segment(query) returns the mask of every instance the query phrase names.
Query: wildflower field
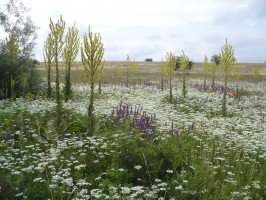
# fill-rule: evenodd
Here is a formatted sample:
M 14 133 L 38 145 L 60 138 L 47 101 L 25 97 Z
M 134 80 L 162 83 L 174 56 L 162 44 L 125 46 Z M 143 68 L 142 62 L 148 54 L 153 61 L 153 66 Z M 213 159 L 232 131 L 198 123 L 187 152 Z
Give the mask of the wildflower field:
M 132 76 L 129 86 L 124 85 L 125 75 L 117 77 L 117 81 L 107 81 L 112 79 L 107 77 L 100 86 L 96 86 L 95 108 L 96 124 L 95 134 L 91 136 L 86 135 L 86 116 L 90 93 L 88 85 L 80 82 L 72 86 L 74 93 L 72 99 L 63 104 L 62 122 L 59 127 L 55 127 L 55 101 L 42 96 L 19 98 L 15 101 L 7 100 L 0 100 L 0 199 L 140 199 L 266 199 L 266 82 L 264 76 L 256 80 L 251 75 L 240 80 L 238 93 L 235 92 L 234 81 L 228 83 L 227 116 L 223 117 L 221 112 L 223 92 L 223 83 L 218 78 L 214 91 L 208 83 L 204 90 L 202 76 L 190 76 L 187 80 L 187 91 L 186 98 L 182 97 L 182 81 L 177 75 L 173 79 L 173 103 L 168 103 L 169 93 L 168 82 L 164 81 L 164 89 L 161 88 L 161 82 L 155 77 L 143 72 L 136 77 Z M 141 78 L 146 75 L 145 80 Z

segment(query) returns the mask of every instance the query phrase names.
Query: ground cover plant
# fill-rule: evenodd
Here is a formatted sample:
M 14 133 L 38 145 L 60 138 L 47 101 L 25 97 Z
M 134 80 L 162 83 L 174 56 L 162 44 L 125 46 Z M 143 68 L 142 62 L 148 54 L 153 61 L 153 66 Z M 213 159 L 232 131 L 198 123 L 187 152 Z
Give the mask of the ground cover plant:
M 265 82 L 257 82 L 243 81 L 239 89 L 243 91 L 239 98 L 235 98 L 232 94 L 234 90 L 234 81 L 227 99 L 227 106 L 228 116 L 224 118 L 221 111 L 221 100 L 223 96 L 222 86 L 213 92 L 210 85 L 206 87 L 211 89 L 205 92 L 201 79 L 188 79 L 186 84 L 189 88 L 185 102 L 182 97 L 182 80 L 179 79 L 173 90 L 174 103 L 170 104 L 168 100 L 169 90 L 161 91 L 159 81 L 152 84 L 140 84 L 133 86 L 106 84 L 102 86 L 102 93 L 95 98 L 95 114 L 98 126 L 94 136 L 87 136 L 86 118 L 89 93 L 89 85 L 74 85 L 75 97 L 63 105 L 62 126 L 64 137 L 56 133 L 56 128 L 53 122 L 56 102 L 45 98 L 29 99 L 19 99 L 15 102 L 5 100 L 1 100 L 1 137 L 0 174 L 1 184 L 7 183 L 6 197 L 10 199 L 150 199 L 263 199 L 265 195 L 265 164 L 266 157 L 265 144 L 266 140 L 265 105 Z M 153 118 L 151 129 L 146 132 L 136 126 L 145 116 Z M 139 112 L 135 126 L 132 121 Z M 217 82 L 221 86 L 224 82 Z

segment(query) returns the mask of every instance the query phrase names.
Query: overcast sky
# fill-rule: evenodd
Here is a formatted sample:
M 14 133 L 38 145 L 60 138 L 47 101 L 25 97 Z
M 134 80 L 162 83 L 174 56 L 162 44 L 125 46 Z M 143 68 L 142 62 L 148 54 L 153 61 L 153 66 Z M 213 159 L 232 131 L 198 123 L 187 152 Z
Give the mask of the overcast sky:
M 61 14 L 66 22 L 67 26 L 72 26 L 75 21 L 80 33 L 81 39 L 91 25 L 92 32 L 100 32 L 105 49 L 104 60 L 125 60 L 127 54 L 138 61 L 142 61 L 146 58 L 152 58 L 156 61 L 160 61 L 167 51 L 173 51 L 176 55 L 180 55 L 182 50 L 195 62 L 202 62 L 205 54 L 210 58 L 212 54 L 219 54 L 227 38 L 229 43 L 233 45 L 238 62 L 266 62 L 266 0 L 20 0 L 27 6 L 33 10 L 29 13 L 36 25 L 40 27 L 38 31 L 38 44 L 35 49 L 36 53 L 36 58 L 41 61 L 43 60 L 42 56 L 43 44 L 49 31 L 49 20 L 51 16 L 53 21 L 57 21 Z M 8 0 L 1 0 L 1 5 Z

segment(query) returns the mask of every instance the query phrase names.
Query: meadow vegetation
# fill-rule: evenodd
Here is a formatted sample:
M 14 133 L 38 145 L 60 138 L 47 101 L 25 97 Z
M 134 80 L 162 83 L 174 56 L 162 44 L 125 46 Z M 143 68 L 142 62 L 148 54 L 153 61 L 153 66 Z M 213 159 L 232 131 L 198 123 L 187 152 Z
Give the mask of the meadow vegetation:
M 92 33 L 89 29 L 80 46 L 82 62 L 74 62 L 79 47 L 76 36 L 78 30 L 73 27 L 69 29 L 65 40 L 64 34 L 65 23 L 62 18 L 56 24 L 50 22 L 50 31 L 44 47 L 45 62 L 39 64 L 37 70 L 42 78 L 43 89 L 33 93 L 13 94 L 11 89 L 10 95 L 0 101 L 0 199 L 72 199 L 76 200 L 97 199 L 229 199 L 266 199 L 266 81 L 265 66 L 256 64 L 237 64 L 232 46 L 226 41 L 222 48 L 218 64 L 214 59 L 210 65 L 206 55 L 203 63 L 197 63 L 190 69 L 190 60 L 183 51 L 177 62 L 174 52 L 166 52 L 165 62 L 137 62 L 128 56 L 124 62 L 103 62 L 104 47 L 99 33 Z M 16 49 L 16 45 L 6 45 Z M 13 76 L 9 77 L 9 81 L 13 81 Z M 178 61 L 179 69 L 175 70 Z M 63 53 L 63 61 L 59 60 Z

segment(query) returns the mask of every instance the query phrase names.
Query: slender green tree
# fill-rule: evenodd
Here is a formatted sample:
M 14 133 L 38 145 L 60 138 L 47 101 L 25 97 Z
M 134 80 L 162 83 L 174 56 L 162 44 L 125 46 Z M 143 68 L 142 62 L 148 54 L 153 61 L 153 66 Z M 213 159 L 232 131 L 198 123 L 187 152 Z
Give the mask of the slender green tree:
M 203 64 L 204 79 L 204 91 L 206 91 L 206 83 L 207 75 L 209 71 L 208 60 L 207 56 L 205 54 Z
M 176 67 L 176 58 L 174 54 L 170 51 L 171 52 L 167 52 L 165 57 L 166 59 L 166 61 L 165 72 L 169 79 L 169 88 L 170 86 L 169 95 L 169 101 L 172 105 L 173 101 L 172 86 L 172 79 L 173 73 Z
M 95 131 L 95 127 L 94 104 L 94 92 L 95 82 L 101 77 L 103 70 L 104 64 L 102 60 L 103 59 L 104 49 L 103 44 L 101 40 L 102 39 L 100 33 L 96 34 L 91 33 L 90 28 L 89 28 L 88 32 L 89 33 L 84 35 L 83 40 L 83 44 L 81 44 L 81 53 L 82 61 L 85 71 L 86 76 L 88 80 L 90 87 L 90 100 L 88 108 L 88 135 L 93 135 Z
M 183 83 L 182 90 L 183 98 L 187 97 L 186 96 L 187 91 L 186 88 L 186 75 L 189 65 L 189 57 L 185 55 L 184 51 L 182 51 L 182 55 L 180 57 L 179 62 L 180 68 L 182 71 Z
M 60 88 L 59 75 L 60 77 L 59 70 L 59 60 L 62 56 L 62 54 L 64 43 L 63 37 L 65 28 L 65 23 L 62 18 L 62 16 L 60 16 L 60 18 L 55 25 L 51 19 L 50 20 L 50 25 L 49 25 L 51 33 L 52 49 L 55 67 L 56 73 L 56 104 L 57 102 L 56 111 L 56 124 L 59 131 L 59 127 L 62 121 L 62 104 L 60 92 Z
M 226 40 L 226 44 L 222 47 L 221 52 L 221 54 L 220 61 L 224 76 L 224 90 L 222 102 L 222 113 L 223 117 L 226 117 L 227 113 L 227 108 L 226 104 L 227 92 L 228 79 L 231 71 L 234 66 L 236 59 L 234 55 L 234 50 L 232 46 L 233 45 L 228 44 L 227 39 Z
M 52 91 L 51 84 L 51 75 L 52 69 L 54 66 L 54 62 L 53 45 L 53 41 L 51 35 L 52 34 L 48 34 L 47 38 L 44 44 L 44 48 L 43 52 L 45 68 L 47 72 L 47 85 L 48 83 L 47 90 L 47 98 L 51 98 Z
M 65 101 L 68 101 L 70 98 L 72 94 L 71 83 L 71 69 L 72 65 L 76 58 L 78 54 L 79 48 L 79 43 L 78 30 L 75 26 L 75 24 L 70 28 L 68 28 L 68 31 L 65 40 L 65 45 L 63 49 L 63 55 L 62 53 L 63 60 L 65 64 L 66 69 L 65 72 L 65 84 L 64 93 Z
M 210 69 L 212 81 L 211 82 L 212 91 L 216 90 L 215 89 L 215 79 L 217 75 L 217 66 L 215 61 L 212 61 L 211 64 Z

